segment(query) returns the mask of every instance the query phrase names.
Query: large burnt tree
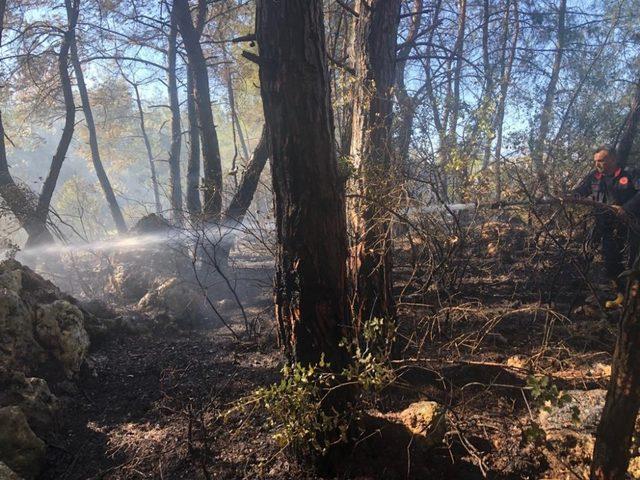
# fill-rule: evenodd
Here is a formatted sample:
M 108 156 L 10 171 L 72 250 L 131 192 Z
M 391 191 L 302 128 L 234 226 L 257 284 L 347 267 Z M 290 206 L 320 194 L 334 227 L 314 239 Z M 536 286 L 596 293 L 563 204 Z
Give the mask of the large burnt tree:
M 355 55 L 356 84 L 354 98 L 352 125 L 351 156 L 356 172 L 354 200 L 350 213 L 354 239 L 351 251 L 351 267 L 355 298 L 357 324 L 375 317 L 389 319 L 395 317 L 392 291 L 391 226 L 389 213 L 390 177 L 392 158 L 391 133 L 393 110 L 394 87 L 396 79 L 396 50 L 401 0 L 374 0 L 369 2 L 358 0 L 356 4 Z
M 346 221 L 343 195 L 340 185 L 334 140 L 334 127 L 330 101 L 330 91 L 321 0 L 261 0 L 257 3 L 256 32 L 260 58 L 260 84 L 271 155 L 278 245 L 275 301 L 280 337 L 291 360 L 305 365 L 319 361 L 323 353 L 334 368 L 340 369 L 347 359 L 339 343 L 350 323 L 346 289 Z

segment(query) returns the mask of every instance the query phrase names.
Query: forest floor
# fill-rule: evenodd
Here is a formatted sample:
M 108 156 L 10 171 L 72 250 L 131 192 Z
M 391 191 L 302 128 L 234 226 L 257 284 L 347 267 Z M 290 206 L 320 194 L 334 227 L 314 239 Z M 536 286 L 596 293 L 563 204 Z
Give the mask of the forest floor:
M 416 273 L 407 263 L 408 249 L 398 252 L 399 337 L 405 351 L 394 363 L 399 385 L 382 393 L 377 406 L 381 411 L 398 411 L 418 400 L 435 400 L 447 406 L 449 426 L 445 444 L 426 455 L 412 455 L 412 445 L 378 452 L 375 458 L 365 458 L 354 451 L 351 470 L 339 473 L 339 478 L 530 479 L 584 478 L 590 453 L 581 435 L 555 444 L 546 431 L 539 435 L 541 405 L 536 404 L 530 392 L 541 391 L 548 408 L 560 395 L 556 391 L 589 391 L 606 388 L 618 313 L 605 314 L 587 298 L 590 290 L 607 291 L 598 277 L 589 288 L 565 250 L 525 250 L 514 256 L 512 245 L 500 253 L 476 244 L 466 257 L 456 259 L 451 268 L 461 273 L 446 286 L 406 281 Z M 237 341 L 222 327 L 184 331 L 160 331 L 147 335 L 117 335 L 95 347 L 77 388 L 62 393 L 67 403 L 56 441 L 49 450 L 49 466 L 43 479 L 135 479 L 250 478 L 283 479 L 317 478 L 303 471 L 280 450 L 260 414 L 251 421 L 223 413 L 258 387 L 277 382 L 282 362 L 271 323 L 250 341 Z M 266 286 L 257 304 L 269 303 L 271 291 Z M 602 270 L 597 262 L 591 271 Z

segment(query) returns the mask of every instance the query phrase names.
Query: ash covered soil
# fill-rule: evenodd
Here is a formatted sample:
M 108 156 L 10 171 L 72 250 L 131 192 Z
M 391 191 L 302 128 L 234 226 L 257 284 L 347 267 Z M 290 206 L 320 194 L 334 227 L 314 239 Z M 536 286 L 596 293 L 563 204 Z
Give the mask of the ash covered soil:
M 608 380 L 619 312 L 605 313 L 591 294 L 607 292 L 597 273 L 591 273 L 592 283 L 586 284 L 579 251 L 552 250 L 521 245 L 517 230 L 510 227 L 498 246 L 477 240 L 464 255 L 453 256 L 440 272 L 415 272 L 416 245 L 401 245 L 396 255 L 400 358 L 393 361 L 397 381 L 375 398 L 375 407 L 383 412 L 398 412 L 420 400 L 433 400 L 447 408 L 447 429 L 443 443 L 426 454 L 411 444 L 381 445 L 376 451 L 356 448 L 344 463 L 344 469 L 327 478 L 543 479 L 586 478 L 595 431 Z M 278 381 L 283 358 L 276 344 L 268 281 L 243 299 L 248 319 L 262 318 L 252 338 L 235 339 L 224 326 L 209 324 L 180 329 L 163 323 L 145 333 L 126 331 L 105 337 L 93 345 L 76 383 L 57 384 L 51 389 L 63 402 L 62 414 L 48 445 L 43 479 L 193 479 L 275 479 L 319 478 L 299 467 L 277 444 L 264 412 L 252 412 L 251 416 L 228 412 L 257 388 Z M 533 391 L 568 393 L 569 404 L 537 405 Z M 244 317 L 237 311 L 224 316 L 239 333 L 244 329 Z M 573 407 L 577 405 L 580 419 L 572 418 Z M 594 272 L 602 267 L 596 260 Z

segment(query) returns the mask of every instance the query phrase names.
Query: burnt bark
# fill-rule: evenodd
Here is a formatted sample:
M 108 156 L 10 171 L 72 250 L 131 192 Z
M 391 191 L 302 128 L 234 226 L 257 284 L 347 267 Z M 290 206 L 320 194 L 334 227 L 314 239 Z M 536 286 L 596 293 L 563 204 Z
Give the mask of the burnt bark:
M 187 0 L 175 0 L 174 9 L 180 31 L 187 54 L 189 66 L 192 70 L 195 85 L 198 119 L 200 128 L 204 178 L 202 187 L 203 193 L 203 213 L 207 219 L 213 220 L 219 219 L 222 207 L 222 173 L 220 153 L 217 133 L 213 117 L 211 106 L 207 66 L 200 42 L 198 33 L 193 24 Z
M 76 77 L 77 87 L 79 92 L 86 124 L 89 134 L 89 141 L 93 166 L 106 199 L 114 222 L 117 229 L 120 233 L 126 232 L 127 227 L 112 187 L 102 162 L 100 155 L 97 132 L 82 68 L 77 49 L 77 43 L 75 35 L 72 36 L 70 47 L 70 55 Z
M 390 198 L 392 153 L 390 147 L 393 106 L 393 89 L 396 77 L 396 50 L 401 0 L 375 0 L 369 3 L 360 0 L 355 4 L 359 15 L 356 20 L 355 49 L 356 90 L 354 96 L 351 151 L 351 159 L 357 172 L 352 187 L 355 195 L 350 207 L 350 217 L 353 234 L 350 263 L 355 309 L 355 324 L 359 325 L 372 318 L 394 319 L 395 309 L 392 291 L 392 253 L 391 220 L 388 210 Z
M 171 113 L 171 140 L 169 156 L 170 188 L 170 200 L 172 211 L 172 217 L 175 223 L 181 223 L 182 213 L 182 192 L 180 167 L 181 137 L 181 129 L 180 108 L 177 83 L 177 32 L 178 32 L 175 6 L 171 13 L 170 26 L 168 41 L 167 60 L 168 66 L 167 71 L 168 75 L 167 84 L 169 100 L 169 105 Z
M 339 371 L 347 362 L 347 354 L 338 344 L 347 334 L 350 322 L 346 290 L 346 224 L 344 202 L 337 165 L 322 8 L 322 0 L 258 0 L 256 16 L 256 32 L 260 53 L 260 84 L 271 155 L 278 245 L 275 295 L 276 313 L 281 341 L 291 361 L 306 365 L 318 362 L 323 354 L 332 367 Z
M 638 262 L 636 262 L 635 271 L 627 288 L 627 301 L 624 309 L 613 358 L 611 378 L 603 411 L 597 431 L 591 468 L 591 480 L 620 480 L 625 478 L 629 462 L 632 436 L 635 430 L 635 422 L 640 406 L 640 324 L 638 320 L 640 315 L 640 298 L 638 294 Z

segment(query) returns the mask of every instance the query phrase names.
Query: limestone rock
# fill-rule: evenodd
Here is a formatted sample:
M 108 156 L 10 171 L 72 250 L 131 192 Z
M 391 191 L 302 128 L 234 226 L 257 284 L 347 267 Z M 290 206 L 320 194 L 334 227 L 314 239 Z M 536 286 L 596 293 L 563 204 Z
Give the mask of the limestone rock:
M 0 376 L 0 407 L 9 406 L 19 406 L 25 415 L 31 428 L 36 432 L 45 432 L 50 428 L 54 418 L 60 407 L 58 400 L 50 391 L 47 382 L 43 379 L 34 377 L 28 379 L 21 372 L 15 372 Z
M 445 409 L 441 404 L 431 401 L 421 401 L 412 404 L 400 413 L 392 416 L 402 423 L 413 435 L 417 435 L 423 437 L 425 445 L 431 447 L 441 444 L 447 431 L 446 413 Z
M 124 299 L 137 301 L 145 295 L 153 285 L 155 280 L 155 273 L 141 265 L 129 264 L 123 262 L 115 267 L 114 271 L 110 278 L 110 291 L 116 296 Z
M 16 292 L 5 288 L 0 288 L 0 333 L 0 367 L 13 367 L 20 366 L 33 367 L 43 355 L 42 350 L 33 337 L 33 317 L 31 312 Z
M 146 294 L 138 304 L 138 308 L 143 311 L 166 312 L 179 322 L 190 322 L 196 320 L 202 312 L 202 296 L 197 294 L 195 290 L 190 286 L 176 277 L 167 280 L 159 286 Z
M 14 472 L 4 463 L 0 461 L 0 480 L 22 480 L 22 477 L 19 476 Z
M 25 415 L 18 406 L 0 408 L 0 461 L 4 462 L 10 469 L 28 479 L 35 478 L 41 472 L 47 446 L 33 432 L 30 428 Z
M 70 378 L 79 370 L 89 348 L 89 338 L 83 323 L 83 315 L 79 308 L 65 300 L 58 300 L 50 304 L 38 306 L 36 315 L 35 326 L 36 337 L 39 343 L 56 359 L 62 364 L 66 376 Z

